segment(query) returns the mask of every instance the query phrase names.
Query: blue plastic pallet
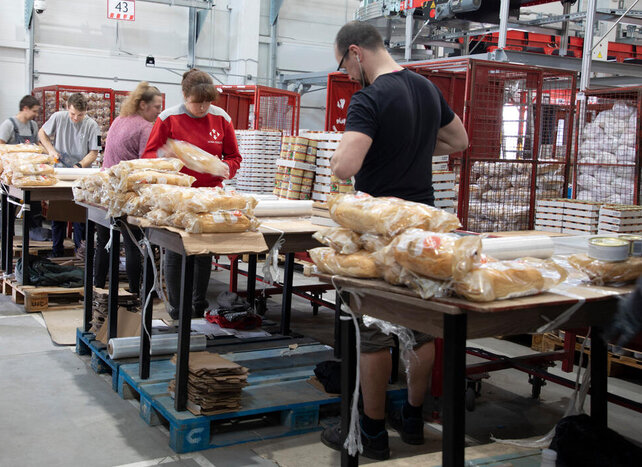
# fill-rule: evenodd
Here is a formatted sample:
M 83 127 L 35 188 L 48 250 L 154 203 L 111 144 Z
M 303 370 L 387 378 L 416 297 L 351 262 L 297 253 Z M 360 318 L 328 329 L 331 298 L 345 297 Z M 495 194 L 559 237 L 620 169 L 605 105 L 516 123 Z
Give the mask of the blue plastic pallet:
M 121 364 L 113 360 L 109 357 L 106 345 L 95 339 L 95 334 L 83 331 L 77 327 L 76 353 L 79 355 L 91 355 L 90 367 L 98 374 L 106 373 L 110 373 L 112 377 L 112 390 L 118 391 L 118 380 L 119 368 Z
M 151 363 L 149 379 L 142 380 L 138 377 L 139 367 L 137 363 L 124 364 L 119 367 L 118 393 L 124 398 L 138 398 L 140 403 L 140 417 L 151 426 L 165 423 L 169 428 L 170 436 L 169 445 L 176 453 L 183 453 L 293 435 L 320 430 L 319 419 L 320 409 L 323 405 L 340 403 L 340 397 L 322 392 L 307 381 L 313 374 L 314 366 L 321 361 L 332 358 L 332 348 L 321 345 L 301 346 L 292 353 L 287 348 L 228 353 L 223 356 L 250 369 L 247 387 L 243 389 L 241 401 L 242 410 L 209 416 L 196 416 L 188 411 L 177 412 L 174 408 L 174 400 L 168 392 L 168 383 L 175 375 L 176 367 L 168 360 L 158 360 Z M 279 421 L 258 428 L 244 429 L 243 423 L 249 419 L 260 419 L 265 416 Z M 405 399 L 405 389 L 397 389 L 389 392 L 392 399 Z M 225 432 L 220 429 L 221 423 L 236 424 L 236 430 Z

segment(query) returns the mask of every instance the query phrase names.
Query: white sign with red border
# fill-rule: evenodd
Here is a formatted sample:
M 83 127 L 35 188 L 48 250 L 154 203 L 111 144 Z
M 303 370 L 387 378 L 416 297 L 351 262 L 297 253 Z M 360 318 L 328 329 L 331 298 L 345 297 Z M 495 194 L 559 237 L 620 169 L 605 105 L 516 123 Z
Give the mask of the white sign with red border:
M 135 21 L 135 0 L 107 0 L 107 15 L 108 19 L 131 21 Z

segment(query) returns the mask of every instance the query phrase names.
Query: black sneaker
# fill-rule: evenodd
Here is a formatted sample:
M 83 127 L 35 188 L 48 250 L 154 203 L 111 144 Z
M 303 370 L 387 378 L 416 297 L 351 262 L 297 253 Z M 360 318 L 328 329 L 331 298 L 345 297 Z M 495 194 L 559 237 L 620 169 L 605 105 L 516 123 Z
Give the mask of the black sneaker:
M 401 406 L 390 411 L 388 421 L 391 427 L 400 433 L 401 438 L 405 443 L 413 445 L 419 445 L 424 444 L 424 422 L 422 418 L 413 417 L 405 418 L 403 416 L 403 410 Z
M 386 429 L 373 438 L 369 436 L 361 429 L 361 440 L 363 448 L 362 455 L 373 460 L 386 460 L 390 458 L 390 452 L 388 438 L 388 434 Z M 324 429 L 321 435 L 321 441 L 327 446 L 335 450 L 340 451 L 342 447 L 342 440 L 340 424 Z

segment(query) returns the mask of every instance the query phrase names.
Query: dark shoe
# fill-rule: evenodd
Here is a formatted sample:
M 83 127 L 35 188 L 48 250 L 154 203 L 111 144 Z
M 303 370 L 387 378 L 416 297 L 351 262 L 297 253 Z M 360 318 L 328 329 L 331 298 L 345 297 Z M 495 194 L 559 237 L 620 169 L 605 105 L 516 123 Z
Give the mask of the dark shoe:
M 52 237 L 51 230 L 41 227 L 35 227 L 30 229 L 29 236 L 30 240 L 37 241 L 50 241 Z
M 179 314 L 178 310 L 172 309 L 171 308 L 168 312 L 169 316 L 170 314 L 171 319 L 175 321 L 179 319 Z
M 361 430 L 361 438 L 363 449 L 362 455 L 373 460 L 386 460 L 390 458 L 390 452 L 388 440 L 388 434 L 385 430 L 374 437 L 370 437 Z M 340 451 L 342 447 L 342 440 L 340 424 L 324 429 L 321 435 L 321 441 L 327 446 L 335 450 Z
M 405 443 L 413 445 L 419 445 L 424 444 L 424 422 L 422 418 L 413 417 L 405 418 L 403 416 L 403 410 L 401 406 L 390 411 L 388 420 L 391 427 L 398 432 Z

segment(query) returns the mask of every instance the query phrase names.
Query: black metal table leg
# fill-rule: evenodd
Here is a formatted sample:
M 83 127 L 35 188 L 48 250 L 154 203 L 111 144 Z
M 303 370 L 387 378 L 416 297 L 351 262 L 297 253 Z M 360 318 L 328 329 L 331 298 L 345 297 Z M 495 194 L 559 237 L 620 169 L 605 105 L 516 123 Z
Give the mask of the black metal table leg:
M 2 217 L 1 244 L 1 262 L 0 266 L 4 271 L 6 267 L 6 262 L 8 254 L 7 235 L 7 228 L 8 224 L 6 219 L 8 214 L 8 207 L 7 194 L 2 190 L 1 197 L 1 213 Z
M 250 254 L 248 260 L 247 290 L 247 300 L 250 306 L 254 307 L 256 284 L 257 260 L 257 254 Z
M 8 202 L 7 209 L 7 215 L 6 219 L 7 225 L 6 233 L 7 238 L 6 242 L 7 246 L 7 256 L 5 268 L 5 272 L 8 276 L 13 273 L 13 242 L 15 230 L 15 206 L 12 202 Z
M 175 404 L 175 410 L 180 411 L 186 411 L 189 355 L 192 302 L 192 286 L 194 278 L 194 256 L 188 256 L 183 252 L 182 259 L 182 269 L 180 298 L 179 321 L 178 350 L 177 358 Z
M 109 271 L 109 285 L 108 308 L 108 316 L 109 322 L 108 335 L 108 339 L 117 337 L 118 305 L 119 279 L 120 249 L 120 232 L 111 225 L 111 246 L 109 254 L 109 260 L 110 264 Z
M 143 268 L 143 284 L 140 298 L 141 302 L 142 319 L 139 364 L 139 375 L 141 379 L 148 379 L 150 374 L 150 366 L 151 344 L 150 337 L 152 329 L 153 301 L 150 295 L 152 291 L 154 279 L 152 266 L 153 256 L 153 251 L 149 251 L 149 249 L 145 248 Z M 149 303 L 145 304 L 149 296 Z
M 95 247 L 94 243 L 95 223 L 87 217 L 86 221 L 85 254 L 84 287 L 84 323 L 83 328 L 85 332 L 89 331 L 93 317 L 93 276 Z
M 342 447 L 349 432 L 351 413 L 352 398 L 355 386 L 356 371 L 356 367 L 358 363 L 356 357 L 356 342 L 355 327 L 353 321 L 349 315 L 342 313 L 342 318 L 340 322 L 341 332 L 341 346 L 342 350 L 341 373 L 341 437 L 342 444 L 341 455 L 341 467 L 353 467 L 358 466 L 358 454 L 351 457 L 346 449 Z M 348 303 L 348 295 L 344 293 L 343 298 L 346 303 Z
M 608 427 L 607 414 L 607 346 L 601 336 L 601 328 L 593 327 L 591 333 L 591 409 L 591 418 L 600 426 L 604 428 Z
M 29 268 L 29 234 L 31 218 L 30 204 L 31 198 L 31 192 L 25 189 L 23 196 L 23 211 L 22 240 L 22 268 L 23 272 L 22 277 L 22 285 L 29 285 L 30 281 L 28 272 Z
M 293 283 L 294 261 L 294 253 L 286 253 L 285 258 L 284 283 L 283 282 L 282 297 L 281 324 L 280 331 L 282 335 L 290 335 L 290 324 Z
M 334 357 L 340 360 L 342 353 L 342 348 L 341 346 L 342 342 L 341 335 L 342 337 L 341 316 L 341 304 L 342 304 L 339 292 L 335 292 L 335 306 L 334 329 Z
M 442 463 L 444 467 L 464 467 L 465 429 L 465 370 L 467 323 L 467 314 L 444 314 L 444 358 L 443 396 L 444 400 L 443 409 L 443 430 L 442 453 Z

